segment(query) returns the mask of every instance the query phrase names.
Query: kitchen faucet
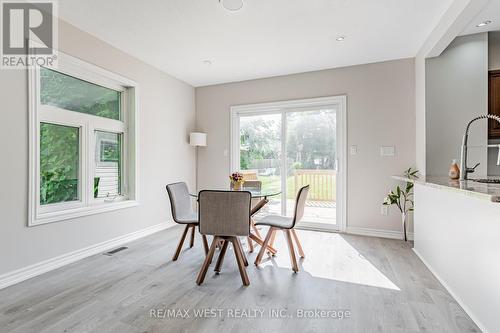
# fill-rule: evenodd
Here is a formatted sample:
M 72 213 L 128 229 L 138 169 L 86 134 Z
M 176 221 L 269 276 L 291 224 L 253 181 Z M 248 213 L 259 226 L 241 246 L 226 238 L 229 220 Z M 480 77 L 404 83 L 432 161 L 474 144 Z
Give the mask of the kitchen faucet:
M 467 167 L 467 155 L 468 147 L 467 149 L 468 137 L 469 129 L 471 124 L 476 121 L 482 119 L 491 119 L 495 120 L 500 123 L 500 117 L 492 114 L 488 114 L 486 115 L 482 115 L 477 117 L 473 119 L 467 124 L 461 147 L 460 173 L 460 180 L 468 180 L 468 173 L 473 173 L 477 167 L 481 164 L 479 162 L 472 168 Z M 499 151 L 499 159 L 496 163 L 500 162 L 500 150 Z M 500 149 L 500 145 L 499 148 Z

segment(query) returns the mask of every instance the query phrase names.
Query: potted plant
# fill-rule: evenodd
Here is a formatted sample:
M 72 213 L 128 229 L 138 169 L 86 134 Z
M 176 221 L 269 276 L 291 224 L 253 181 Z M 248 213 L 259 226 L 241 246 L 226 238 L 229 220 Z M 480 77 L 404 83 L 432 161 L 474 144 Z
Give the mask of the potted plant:
M 404 236 L 404 241 L 407 241 L 407 235 L 406 228 L 408 216 L 410 212 L 414 210 L 413 194 L 414 183 L 412 181 L 419 178 L 418 174 L 418 170 L 410 168 L 404 172 L 404 176 L 408 179 L 404 188 L 402 188 L 398 185 L 395 190 L 391 190 L 388 194 L 383 203 L 383 205 L 389 206 L 392 205 L 396 205 L 401 213 L 401 217 Z
M 238 172 L 234 172 L 229 176 L 231 183 L 231 188 L 234 190 L 240 190 L 242 187 L 243 182 L 244 184 L 243 174 L 242 174 Z

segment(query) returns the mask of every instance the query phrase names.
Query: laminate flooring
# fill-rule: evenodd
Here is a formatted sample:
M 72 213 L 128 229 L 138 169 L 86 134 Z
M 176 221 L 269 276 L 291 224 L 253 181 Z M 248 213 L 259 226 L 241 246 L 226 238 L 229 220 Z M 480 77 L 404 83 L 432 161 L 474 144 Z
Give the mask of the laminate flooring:
M 360 332 L 481 332 L 477 326 L 411 250 L 412 244 L 396 240 L 299 230 L 297 231 L 306 255 L 299 263 L 300 273 L 292 273 L 284 235 L 279 232 L 276 238 L 277 257 L 265 256 L 261 267 L 253 266 L 259 247 L 251 254 L 242 238 L 243 246 L 249 262 L 247 269 L 251 284 L 247 288 L 242 285 L 232 248 L 228 249 L 220 275 L 214 273 L 215 257 L 202 286 L 195 285 L 196 276 L 204 258 L 200 234 L 196 235 L 195 246 L 189 250 L 187 241 L 177 262 L 171 260 L 182 231 L 183 226 L 177 226 L 124 245 L 129 248 L 110 256 L 98 254 L 7 288 L 0 290 L 0 332 L 120 332 Z

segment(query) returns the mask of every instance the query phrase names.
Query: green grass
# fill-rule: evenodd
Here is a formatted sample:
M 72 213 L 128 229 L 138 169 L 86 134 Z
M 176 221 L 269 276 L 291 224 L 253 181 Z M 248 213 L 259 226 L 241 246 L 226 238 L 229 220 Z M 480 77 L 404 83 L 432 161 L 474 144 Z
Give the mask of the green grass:
M 280 176 L 258 176 L 258 178 L 262 183 L 262 187 L 266 189 L 280 191 L 281 189 L 281 183 Z M 315 186 L 315 184 L 311 184 L 310 193 L 310 197 L 315 198 L 318 200 L 326 200 L 333 193 L 336 198 L 336 186 L 335 182 L 332 183 L 334 184 L 330 183 L 326 190 L 328 197 L 321 198 L 319 191 Z M 286 199 L 295 199 L 296 195 L 295 184 L 295 177 L 290 175 L 287 179 L 287 190 Z M 308 184 L 299 184 L 301 186 Z

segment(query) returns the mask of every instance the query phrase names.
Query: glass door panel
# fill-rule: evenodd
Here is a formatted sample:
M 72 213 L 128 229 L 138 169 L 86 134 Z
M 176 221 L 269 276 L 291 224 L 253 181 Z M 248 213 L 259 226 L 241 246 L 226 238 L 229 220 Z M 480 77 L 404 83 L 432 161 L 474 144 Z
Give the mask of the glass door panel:
M 337 122 L 336 111 L 333 107 L 307 111 L 286 111 L 286 118 L 286 209 L 286 214 L 291 217 L 294 212 L 295 198 L 298 191 L 302 186 L 309 185 L 310 188 L 302 225 L 311 227 L 331 229 L 336 229 L 337 165 Z
M 281 162 L 282 132 L 282 117 L 281 113 L 271 114 L 267 113 L 256 115 L 247 115 L 241 116 L 239 120 L 240 136 L 240 170 L 243 174 L 245 180 L 255 180 L 259 181 L 263 189 L 282 191 L 282 182 L 281 178 L 282 172 Z M 260 214 L 282 214 L 281 196 L 271 197 L 269 203 L 263 208 Z

